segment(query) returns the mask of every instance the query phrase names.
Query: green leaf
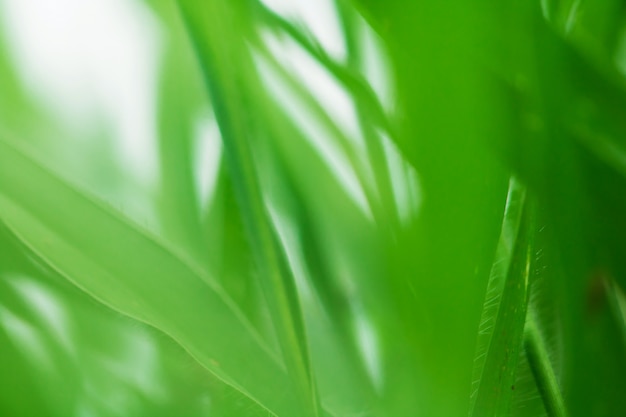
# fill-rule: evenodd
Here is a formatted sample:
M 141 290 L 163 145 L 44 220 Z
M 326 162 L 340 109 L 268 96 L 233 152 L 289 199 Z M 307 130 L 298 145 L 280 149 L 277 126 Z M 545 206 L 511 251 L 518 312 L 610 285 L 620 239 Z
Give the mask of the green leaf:
M 258 181 L 258 176 L 251 148 L 252 139 L 259 134 L 254 128 L 255 120 L 245 108 L 251 103 L 250 92 L 246 89 L 254 79 L 251 57 L 245 41 L 245 33 L 238 32 L 249 18 L 242 2 L 228 7 L 214 3 L 208 5 L 193 1 L 181 1 L 179 4 L 198 54 L 223 140 L 227 166 L 230 171 L 239 205 L 257 264 L 261 272 L 260 281 L 271 315 L 286 366 L 291 377 L 304 415 L 318 416 L 320 408 L 316 385 L 310 367 L 310 361 L 300 303 L 292 274 L 272 228 Z M 224 44 L 221 38 L 227 34 L 230 39 L 229 45 Z
M 189 44 L 185 35 L 184 27 L 174 3 L 168 2 L 158 3 L 160 13 L 169 33 L 160 69 L 160 78 L 157 91 L 160 95 L 158 99 L 157 125 L 160 168 L 159 205 L 162 211 L 160 218 L 169 242 L 183 247 L 201 263 L 206 259 L 209 249 L 201 227 L 200 198 L 196 190 L 195 178 L 196 174 L 194 157 L 197 146 L 197 129 L 198 119 L 209 106 L 206 96 L 203 92 L 203 82 L 200 70 L 195 65 L 194 51 Z
M 591 58 L 556 35 L 548 25 L 536 20 L 535 40 L 526 58 L 530 61 L 515 67 L 524 81 L 519 83 L 511 120 L 516 120 L 505 157 L 519 176 L 537 196 L 543 222 L 547 225 L 550 236 L 543 245 L 547 259 L 539 290 L 542 301 L 541 315 L 536 324 L 544 340 L 552 340 L 557 334 L 558 350 L 547 349 L 561 387 L 566 408 L 573 415 L 617 415 L 624 406 L 622 394 L 617 394 L 625 389 L 623 378 L 613 380 L 609 389 L 602 384 L 612 373 L 621 374 L 626 365 L 623 340 L 620 335 L 622 325 L 607 301 L 606 283 L 614 280 L 622 285 L 626 276 L 622 256 L 625 245 L 623 219 L 625 181 L 621 153 L 624 124 L 620 109 L 626 96 L 622 78 L 608 62 L 597 56 Z
M 177 255 L 175 251 L 51 173 L 27 154 L 2 137 L 0 141 L 0 216 L 24 243 L 39 257 L 87 292 L 110 307 L 158 328 L 173 338 L 204 366 L 219 378 L 278 415 L 289 415 L 295 408 L 294 398 L 275 387 L 290 387 L 289 379 L 280 360 L 265 346 L 260 337 L 214 280 L 199 267 Z
M 0 227 L 0 359 L 6 372 L 0 374 L 1 398 L 0 411 L 6 415 L 27 417 L 37 415 L 72 415 L 78 413 L 93 413 L 97 415 L 118 416 L 124 415 L 181 416 L 217 415 L 254 417 L 267 416 L 267 411 L 213 376 L 169 337 L 151 327 L 124 316 L 104 306 L 60 276 L 41 265 L 33 265 L 32 253 L 4 228 Z
M 532 234 L 533 226 L 529 205 L 525 200 L 525 189 L 513 178 L 510 183 L 501 234 L 486 293 L 485 302 L 480 324 L 472 383 L 473 389 L 470 416 L 495 415 L 508 415 L 516 377 L 517 364 L 521 349 L 530 281 L 533 269 L 534 248 Z
M 546 349 L 545 344 L 537 327 L 535 319 L 531 311 L 526 325 L 524 337 L 524 348 L 527 356 L 528 362 L 537 383 L 538 390 L 543 400 L 543 401 L 549 417 L 568 417 L 563 399 L 562 393 L 558 383 Z
M 485 72 L 481 57 L 494 55 L 494 30 L 498 8 L 486 2 L 473 3 L 462 1 L 444 3 L 433 1 L 383 3 L 372 1 L 361 1 L 378 31 L 387 43 L 394 68 L 395 89 L 398 93 L 398 109 L 394 122 L 398 147 L 419 175 L 422 205 L 416 220 L 385 248 L 389 268 L 384 274 L 396 302 L 392 310 L 397 316 L 398 327 L 384 336 L 403 364 L 389 363 L 405 376 L 390 385 L 386 404 L 391 415 L 400 415 L 412 412 L 427 416 L 467 415 L 469 411 L 472 368 L 484 295 L 500 230 L 508 176 L 507 168 L 500 165 L 490 147 L 489 138 L 509 135 L 507 121 L 493 116 L 499 114 L 498 92 Z M 420 392 L 419 399 L 413 405 L 408 398 Z
M 374 376 L 367 372 L 355 330 L 355 320 L 361 320 L 363 313 L 355 313 L 351 298 L 345 291 L 345 274 L 357 274 L 364 297 L 374 300 L 380 297 L 374 277 L 352 268 L 339 260 L 347 258 L 366 270 L 370 263 L 362 260 L 364 253 L 373 253 L 369 234 L 372 230 L 369 219 L 362 215 L 355 215 L 356 205 L 342 189 L 328 167 L 284 113 L 276 109 L 267 115 L 268 135 L 277 140 L 263 152 L 263 170 L 262 181 L 268 199 L 275 212 L 279 213 L 283 221 L 275 226 L 286 234 L 283 244 L 300 282 L 299 286 L 313 366 L 322 402 L 337 415 L 369 414 L 379 401 L 375 388 L 379 383 Z M 319 199 L 319 193 L 323 193 L 324 199 Z M 325 185 L 320 189 L 320 180 Z

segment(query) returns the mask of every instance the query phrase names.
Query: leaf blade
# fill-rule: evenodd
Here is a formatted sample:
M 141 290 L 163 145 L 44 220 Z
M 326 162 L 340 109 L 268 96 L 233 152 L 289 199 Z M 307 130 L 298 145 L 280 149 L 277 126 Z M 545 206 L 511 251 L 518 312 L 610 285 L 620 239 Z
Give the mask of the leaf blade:
M 0 218 L 41 258 L 94 297 L 123 313 L 157 327 L 179 342 L 191 355 L 218 377 L 278 415 L 288 415 L 295 408 L 288 394 L 276 392 L 276 387 L 289 387 L 289 380 L 280 361 L 264 345 L 259 337 L 237 309 L 221 291 L 202 270 L 185 261 L 157 240 L 56 177 L 27 155 L 4 139 L 0 139 Z
M 533 224 L 528 221 L 528 204 L 525 204 L 525 189 L 512 178 L 510 185 L 501 234 L 486 294 L 479 332 L 473 377 L 473 386 L 475 390 L 472 394 L 470 409 L 470 416 L 492 415 L 507 415 L 510 408 L 516 373 L 517 363 L 521 348 L 528 301 L 529 280 L 532 269 L 531 262 L 533 256 L 532 231 Z

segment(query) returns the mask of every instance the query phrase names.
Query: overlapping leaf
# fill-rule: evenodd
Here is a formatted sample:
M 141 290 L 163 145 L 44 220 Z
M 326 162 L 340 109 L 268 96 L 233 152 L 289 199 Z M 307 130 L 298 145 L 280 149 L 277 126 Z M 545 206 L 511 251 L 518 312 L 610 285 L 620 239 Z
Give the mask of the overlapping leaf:
M 286 393 L 277 391 L 274 387 L 290 387 L 289 380 L 281 362 L 274 352 L 269 351 L 254 330 L 231 301 L 207 274 L 154 238 L 52 174 L 6 139 L 0 140 L 0 214 L 5 222 L 28 247 L 77 285 L 106 304 L 128 315 L 157 327 L 175 339 L 208 369 L 220 378 L 279 415 L 294 409 L 293 398 Z

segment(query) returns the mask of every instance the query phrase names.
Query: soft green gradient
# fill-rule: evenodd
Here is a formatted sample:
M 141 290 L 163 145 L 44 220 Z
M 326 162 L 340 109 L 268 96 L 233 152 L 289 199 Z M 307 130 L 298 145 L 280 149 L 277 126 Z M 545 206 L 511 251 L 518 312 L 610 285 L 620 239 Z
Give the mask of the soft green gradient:
M 56 0 L 58 16 L 42 14 L 43 3 L 0 0 L 0 213 L 0 414 L 8 416 L 206 416 L 347 417 L 618 416 L 626 413 L 626 321 L 624 315 L 626 279 L 626 54 L 624 6 L 617 0 L 529 1 L 339 0 L 316 3 L 249 0 L 169 0 L 78 3 Z M 79 31 L 61 43 L 61 21 Z

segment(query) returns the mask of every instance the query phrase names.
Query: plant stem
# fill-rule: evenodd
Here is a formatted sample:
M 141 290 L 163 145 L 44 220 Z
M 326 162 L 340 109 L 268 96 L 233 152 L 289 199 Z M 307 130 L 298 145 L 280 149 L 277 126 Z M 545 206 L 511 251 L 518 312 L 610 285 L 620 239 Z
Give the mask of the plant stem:
M 528 361 L 546 410 L 549 417 L 566 417 L 568 416 L 558 383 L 548 356 L 545 344 L 533 317 L 532 311 L 529 311 L 528 319 L 526 324 L 524 338 L 524 347 Z
M 235 194 L 260 273 L 260 281 L 273 321 L 287 370 L 295 385 L 294 392 L 303 409 L 301 415 L 309 417 L 318 417 L 321 411 L 316 385 L 312 374 L 303 316 L 295 284 L 287 259 L 283 252 L 266 209 L 252 150 L 253 141 L 261 136 L 250 108 L 254 91 L 247 86 L 260 84 L 254 77 L 253 67 L 245 35 L 239 30 L 249 23 L 240 3 L 229 5 L 219 2 L 205 3 L 199 0 L 178 3 L 203 69 L 208 91 L 223 141 L 225 159 L 231 175 Z M 279 415 L 294 415 L 288 409 L 271 410 Z M 230 40 L 226 44 L 223 39 Z

